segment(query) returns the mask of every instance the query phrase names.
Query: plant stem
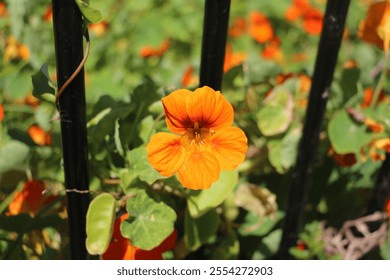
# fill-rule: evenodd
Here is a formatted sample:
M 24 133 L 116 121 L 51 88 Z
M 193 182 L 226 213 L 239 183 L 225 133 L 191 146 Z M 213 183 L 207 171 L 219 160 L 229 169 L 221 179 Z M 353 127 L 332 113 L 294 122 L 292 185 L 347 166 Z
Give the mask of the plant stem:
M 385 54 L 383 64 L 383 66 L 379 80 L 374 92 L 372 100 L 370 106 L 370 108 L 375 108 L 376 104 L 377 105 L 380 94 L 380 93 L 384 87 L 385 81 L 386 81 L 387 67 L 387 54 Z

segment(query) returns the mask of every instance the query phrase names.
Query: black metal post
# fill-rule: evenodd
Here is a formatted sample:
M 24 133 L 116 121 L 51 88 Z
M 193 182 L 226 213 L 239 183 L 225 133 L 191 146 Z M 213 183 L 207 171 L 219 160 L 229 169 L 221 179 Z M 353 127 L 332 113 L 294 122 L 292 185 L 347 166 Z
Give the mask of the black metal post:
M 386 157 L 384 162 L 383 162 L 377 178 L 376 182 L 368 208 L 368 214 L 372 214 L 377 211 L 383 211 L 388 198 L 390 195 L 390 154 L 386 152 Z
M 295 167 L 292 173 L 291 183 L 287 200 L 286 215 L 283 226 L 283 232 L 277 258 L 284 259 L 290 259 L 291 257 L 288 251 L 290 247 L 295 246 L 301 226 L 303 218 L 304 207 L 308 193 L 309 179 L 313 169 L 313 165 L 319 141 L 319 135 L 331 84 L 344 30 L 344 26 L 349 6 L 350 0 L 328 0 L 323 22 L 323 28 L 319 44 L 315 67 L 312 79 L 312 85 L 310 91 L 309 102 L 306 114 L 302 137 L 299 146 L 298 156 Z
M 61 120 L 61 125 L 65 180 L 65 185 L 67 190 L 68 212 L 70 237 L 71 255 L 71 259 L 87 259 L 88 256 L 85 243 L 86 237 L 86 214 L 90 200 L 88 192 L 89 184 L 87 165 L 88 154 L 87 145 L 86 116 L 86 109 L 84 75 L 84 71 L 82 70 L 63 92 L 59 99 L 59 108 Z M 83 20 L 82 15 L 75 1 L 73 0 L 52 0 L 53 20 L 57 68 L 58 89 L 62 86 L 73 73 L 79 65 L 83 58 Z
M 222 85 L 223 69 L 227 36 L 230 6 L 230 0 L 206 0 L 205 3 L 204 16 L 201 60 L 200 69 L 200 86 L 206 85 L 216 90 L 220 90 Z

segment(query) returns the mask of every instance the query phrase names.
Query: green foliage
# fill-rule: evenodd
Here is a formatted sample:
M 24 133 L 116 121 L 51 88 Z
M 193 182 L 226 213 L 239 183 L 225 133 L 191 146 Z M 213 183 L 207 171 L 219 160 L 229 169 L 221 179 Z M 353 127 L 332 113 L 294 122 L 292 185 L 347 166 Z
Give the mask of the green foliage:
M 329 123 L 328 129 L 329 133 L 329 138 L 332 145 L 336 152 L 341 154 L 350 153 L 359 153 L 360 149 L 371 141 L 375 135 L 367 130 L 367 127 L 361 124 L 354 122 L 345 110 L 335 113 Z
M 100 11 L 90 6 L 89 1 L 90 0 L 75 0 L 82 13 L 86 19 L 93 23 L 97 23 L 101 21 L 103 19 L 102 15 Z
M 159 245 L 173 232 L 176 215 L 175 211 L 156 196 L 153 195 L 144 190 L 138 190 L 134 192 L 134 197 L 128 198 L 126 209 L 129 214 L 129 218 L 123 221 L 121 225 L 121 229 L 122 235 L 130 239 L 133 245 L 144 250 L 151 250 Z
M 219 225 L 219 217 L 214 208 L 198 218 L 193 219 L 187 211 L 186 214 L 184 223 L 185 237 L 185 242 L 188 248 L 193 251 L 197 249 L 215 235 Z
M 0 174 L 4 174 L 6 172 L 13 170 L 23 170 L 27 167 L 27 163 L 30 151 L 28 146 L 18 141 L 9 141 L 0 147 Z
M 86 246 L 88 253 L 92 255 L 103 254 L 107 249 L 111 240 L 113 230 L 113 226 L 115 218 L 115 209 L 116 203 L 115 199 L 112 195 L 107 193 L 103 193 L 94 198 L 91 202 L 88 209 L 87 215 L 86 232 L 87 236 L 86 241 Z
M 210 210 L 220 205 L 227 197 L 232 191 L 236 185 L 238 179 L 238 175 L 236 171 L 222 171 L 219 180 L 212 185 L 209 190 L 204 190 L 195 192 L 189 197 L 188 204 L 188 209 L 191 217 L 196 219 L 200 217 Z

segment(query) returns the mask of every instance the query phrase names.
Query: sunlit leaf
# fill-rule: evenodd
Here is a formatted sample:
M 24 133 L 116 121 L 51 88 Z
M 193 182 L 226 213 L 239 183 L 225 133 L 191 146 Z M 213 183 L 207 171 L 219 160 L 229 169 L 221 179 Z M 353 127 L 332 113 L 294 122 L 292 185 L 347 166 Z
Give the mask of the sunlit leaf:
M 212 185 L 209 189 L 196 192 L 194 192 L 194 195 L 191 195 L 188 201 L 188 207 L 190 215 L 194 218 L 198 218 L 207 212 L 211 209 L 216 207 L 222 203 L 228 196 L 233 190 L 236 185 L 238 179 L 238 175 L 237 171 L 222 171 L 219 180 Z
M 160 175 L 149 163 L 147 158 L 147 154 L 146 147 L 143 145 L 139 147 L 132 150 L 127 153 L 127 158 L 129 165 L 129 176 L 134 179 L 137 178 L 150 184 L 154 183 L 158 179 L 166 178 Z
M 82 13 L 89 21 L 93 23 L 97 23 L 101 21 L 103 18 L 101 12 L 94 8 L 90 6 L 89 1 L 90 0 L 76 0 L 76 2 Z
M 137 190 L 134 197 L 130 197 L 127 201 L 127 205 L 126 209 L 129 214 L 129 218 L 123 221 L 121 225 L 121 229 L 122 235 L 130 239 L 133 245 L 144 250 L 150 250 L 161 244 L 174 230 L 174 223 L 176 220 L 176 215 L 175 211 L 156 196 L 151 197 L 145 190 Z
M 270 95 L 266 99 L 263 106 L 260 109 L 256 115 L 257 119 L 257 124 L 261 132 L 266 136 L 273 136 L 285 132 L 288 128 L 292 120 L 293 106 L 294 105 L 292 96 L 288 89 L 284 87 L 279 87 L 274 89 Z
M 333 148 L 336 152 L 340 154 L 351 153 L 359 153 L 361 148 L 362 147 L 370 142 L 376 135 L 368 131 L 367 127 L 365 125 L 357 124 L 348 114 L 345 110 L 340 110 L 334 114 L 331 120 L 328 127 L 329 138 Z

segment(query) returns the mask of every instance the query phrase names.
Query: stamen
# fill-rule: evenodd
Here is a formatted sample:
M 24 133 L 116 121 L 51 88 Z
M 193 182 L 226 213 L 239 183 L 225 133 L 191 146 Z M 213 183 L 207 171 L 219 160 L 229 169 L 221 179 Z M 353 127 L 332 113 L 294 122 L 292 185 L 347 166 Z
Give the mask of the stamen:
M 199 129 L 199 123 L 198 122 L 194 122 L 194 127 L 195 131 L 198 131 Z

